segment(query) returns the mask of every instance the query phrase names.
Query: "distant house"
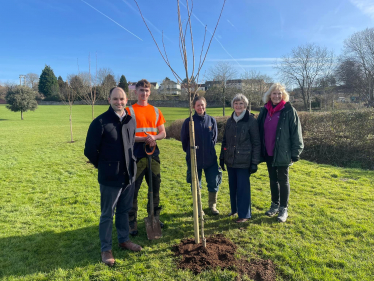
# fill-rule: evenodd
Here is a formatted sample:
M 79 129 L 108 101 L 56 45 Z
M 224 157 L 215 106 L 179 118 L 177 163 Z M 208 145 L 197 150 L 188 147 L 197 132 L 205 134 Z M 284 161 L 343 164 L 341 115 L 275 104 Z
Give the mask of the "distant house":
M 129 90 L 135 90 L 136 88 L 136 86 L 137 82 L 128 82 Z M 158 82 L 150 82 L 150 84 L 155 88 L 153 89 L 157 90 L 159 89 L 159 85 Z
M 190 84 L 191 89 L 192 91 L 195 90 L 195 87 L 198 86 L 197 91 L 206 91 L 206 87 L 205 84 Z M 188 84 L 185 83 L 181 84 L 181 86 L 182 92 L 186 92 L 187 94 L 187 85 Z
M 153 86 L 155 90 L 158 90 L 159 89 L 159 85 L 158 82 L 150 82 L 152 86 Z
M 170 95 L 180 95 L 181 93 L 181 84 L 173 81 L 171 80 L 167 80 L 165 79 L 160 85 L 158 89 L 159 93 Z

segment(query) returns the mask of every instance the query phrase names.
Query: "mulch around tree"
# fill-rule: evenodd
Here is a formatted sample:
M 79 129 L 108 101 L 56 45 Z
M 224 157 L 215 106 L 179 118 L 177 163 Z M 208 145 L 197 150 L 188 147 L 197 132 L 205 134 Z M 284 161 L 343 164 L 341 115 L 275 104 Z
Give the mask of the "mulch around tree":
M 239 276 L 246 275 L 256 281 L 275 281 L 276 277 L 275 264 L 270 260 L 257 259 L 249 261 L 245 259 L 239 259 L 235 257 L 237 246 L 231 241 L 221 234 L 206 237 L 206 248 L 203 247 L 202 243 L 196 245 L 194 239 L 188 239 L 182 240 L 179 244 L 174 246 L 175 256 L 181 256 L 181 260 L 178 261 L 177 267 L 181 269 L 187 269 L 193 271 L 196 275 L 203 271 L 217 268 L 226 269 L 238 272 Z

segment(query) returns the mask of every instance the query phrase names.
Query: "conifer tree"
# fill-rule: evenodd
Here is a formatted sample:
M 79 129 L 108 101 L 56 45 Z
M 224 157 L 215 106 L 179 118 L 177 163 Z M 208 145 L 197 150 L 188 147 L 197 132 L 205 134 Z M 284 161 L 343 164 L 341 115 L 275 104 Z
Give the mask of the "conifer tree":
M 120 78 L 120 83 L 119 81 L 118 87 L 120 87 L 124 90 L 127 95 L 128 93 L 128 84 L 125 76 L 123 74 Z
M 59 100 L 59 87 L 56 76 L 55 76 L 53 71 L 50 66 L 46 65 L 42 72 L 42 74 L 40 75 L 38 88 L 39 92 L 43 94 L 44 95 L 46 100 Z

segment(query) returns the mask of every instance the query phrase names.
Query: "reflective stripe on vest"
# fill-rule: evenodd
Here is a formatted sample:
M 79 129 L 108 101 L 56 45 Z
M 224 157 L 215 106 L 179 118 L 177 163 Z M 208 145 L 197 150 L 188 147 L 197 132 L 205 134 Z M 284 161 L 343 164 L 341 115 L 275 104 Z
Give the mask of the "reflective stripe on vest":
M 156 117 L 155 128 L 136 128 L 135 132 L 137 133 L 142 132 L 156 132 L 157 134 L 157 125 L 159 118 L 159 109 L 157 107 L 153 106 L 153 107 L 155 111 Z M 131 116 L 133 116 L 135 121 L 135 125 L 137 126 L 136 121 L 135 112 L 132 106 L 129 106 L 129 111 L 130 109 Z

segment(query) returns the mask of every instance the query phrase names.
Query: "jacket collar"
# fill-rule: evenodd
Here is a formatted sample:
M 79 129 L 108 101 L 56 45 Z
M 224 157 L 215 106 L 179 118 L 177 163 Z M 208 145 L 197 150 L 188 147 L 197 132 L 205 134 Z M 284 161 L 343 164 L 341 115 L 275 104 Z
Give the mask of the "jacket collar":
M 108 113 L 109 111 L 110 115 L 114 120 L 119 121 L 120 121 L 120 120 L 119 116 L 118 116 L 110 105 L 109 106 Z M 123 118 L 122 122 L 126 122 L 129 118 L 129 116 L 131 120 L 131 116 L 130 115 L 126 113 L 125 117 Z
M 246 112 L 243 118 L 237 122 L 247 122 L 249 119 L 249 114 L 250 114 L 248 110 L 246 110 Z M 231 116 L 232 120 L 234 120 L 233 115 L 234 117 L 235 112 L 236 111 L 234 111 Z
M 204 120 L 206 116 L 206 111 L 203 116 L 198 115 L 196 111 L 195 110 L 195 114 L 193 116 L 194 121 L 195 120 L 200 120 L 198 119 L 203 120 Z

